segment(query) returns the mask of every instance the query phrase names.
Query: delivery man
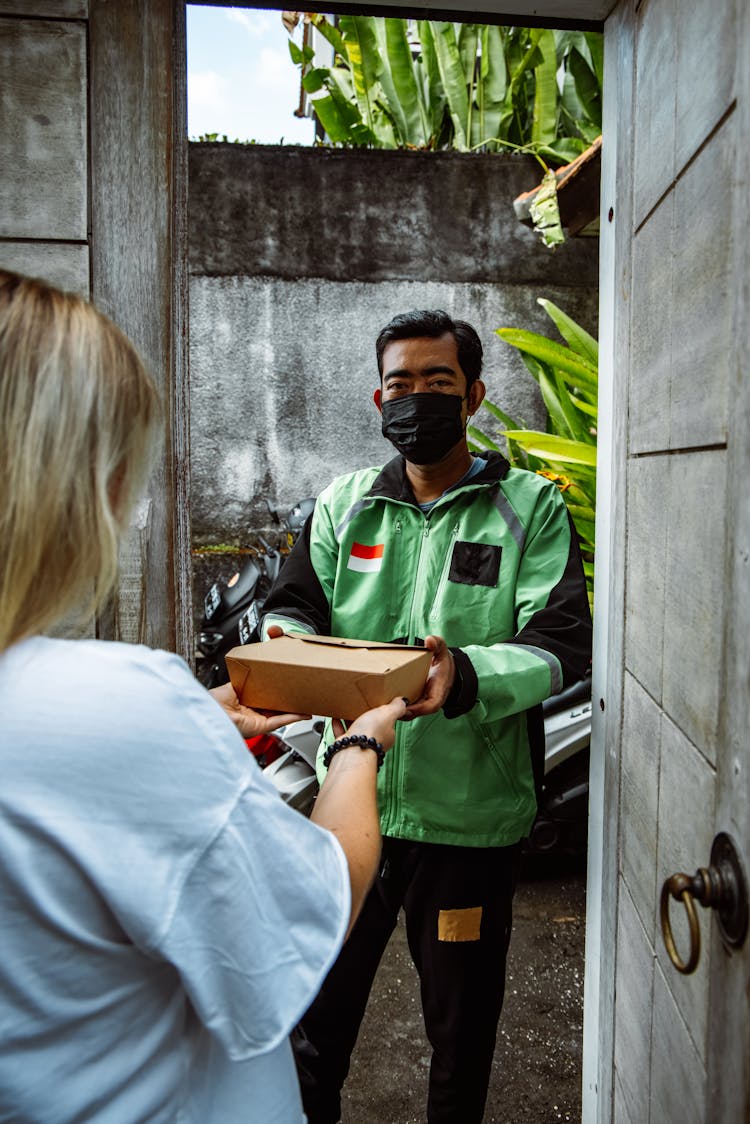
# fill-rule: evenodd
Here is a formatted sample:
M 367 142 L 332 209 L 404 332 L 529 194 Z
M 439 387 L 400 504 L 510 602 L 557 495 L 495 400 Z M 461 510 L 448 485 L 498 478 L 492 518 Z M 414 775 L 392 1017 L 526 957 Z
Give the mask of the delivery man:
M 473 1124 L 482 1120 L 503 994 L 519 843 L 532 826 L 536 811 L 535 780 L 543 766 L 542 700 L 585 675 L 590 658 L 591 622 L 577 538 L 558 487 L 535 473 L 513 468 L 500 453 L 470 454 L 465 427 L 484 399 L 481 343 L 473 327 L 440 311 L 416 311 L 395 317 L 381 332 L 375 345 L 381 382 L 374 395 L 384 434 L 399 454 L 383 466 L 338 476 L 324 491 L 266 603 L 263 634 L 298 631 L 426 646 L 434 655 L 425 692 L 408 710 L 378 778 L 383 849 L 380 869 L 355 928 L 298 1031 L 295 1052 L 309 1124 L 338 1124 L 340 1094 L 378 963 L 403 907 L 410 951 L 419 974 L 426 1031 L 432 1047 L 427 1114 L 430 1124 Z M 327 730 L 321 749 L 318 768 L 332 736 Z

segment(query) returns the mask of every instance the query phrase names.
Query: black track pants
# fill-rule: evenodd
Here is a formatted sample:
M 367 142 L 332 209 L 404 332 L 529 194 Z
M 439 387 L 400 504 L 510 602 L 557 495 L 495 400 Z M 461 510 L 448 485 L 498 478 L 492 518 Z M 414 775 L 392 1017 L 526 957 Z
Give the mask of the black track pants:
M 482 1120 L 505 983 L 505 967 L 512 920 L 512 900 L 517 874 L 518 848 L 468 848 L 384 839 L 381 869 L 354 928 L 314 1002 L 292 1037 L 308 1124 L 335 1124 L 340 1118 L 340 1094 L 378 965 L 403 905 L 409 948 L 420 977 L 425 1029 L 433 1050 L 430 1072 L 427 1117 L 429 1124 L 478 1124 Z

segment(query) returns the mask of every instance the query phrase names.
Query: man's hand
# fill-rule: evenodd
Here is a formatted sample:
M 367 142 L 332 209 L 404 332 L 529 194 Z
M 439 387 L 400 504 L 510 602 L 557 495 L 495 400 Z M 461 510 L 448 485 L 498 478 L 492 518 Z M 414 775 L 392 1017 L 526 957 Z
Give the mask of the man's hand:
M 277 713 L 265 714 L 243 705 L 239 701 L 231 682 L 212 689 L 209 692 L 236 726 L 245 739 L 269 733 L 286 724 L 310 717 L 310 715 L 289 713 L 285 714 Z
M 435 713 L 441 709 L 453 685 L 455 677 L 455 664 L 452 654 L 443 638 L 436 636 L 428 636 L 425 640 L 425 649 L 432 651 L 432 661 L 424 691 L 420 699 L 408 706 L 403 716 L 404 720 Z

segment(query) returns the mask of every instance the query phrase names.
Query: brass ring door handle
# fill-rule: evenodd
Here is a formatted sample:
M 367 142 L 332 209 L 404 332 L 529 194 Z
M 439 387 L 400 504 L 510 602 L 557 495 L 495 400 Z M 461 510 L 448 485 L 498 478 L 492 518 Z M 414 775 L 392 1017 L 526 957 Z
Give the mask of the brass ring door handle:
M 701 951 L 700 930 L 692 889 L 693 880 L 685 874 L 675 874 L 665 881 L 662 887 L 660 902 L 660 916 L 663 939 L 667 952 L 674 967 L 683 974 L 691 974 L 697 966 Z M 683 961 L 676 948 L 669 917 L 669 902 L 670 896 L 683 901 L 687 913 L 690 935 L 690 951 L 687 960 Z M 697 878 L 703 871 L 698 871 L 695 877 Z
M 673 966 L 683 974 L 691 974 L 698 965 L 701 948 L 700 929 L 694 901 L 716 910 L 720 934 L 725 944 L 731 948 L 737 948 L 743 944 L 748 929 L 748 905 L 747 884 L 739 857 L 730 836 L 720 832 L 713 841 L 709 868 L 699 868 L 692 877 L 683 873 L 671 875 L 663 884 L 660 899 L 660 918 L 664 943 Z M 690 948 L 687 960 L 682 959 L 676 948 L 669 915 L 669 897 L 684 903 L 687 914 L 690 936 Z

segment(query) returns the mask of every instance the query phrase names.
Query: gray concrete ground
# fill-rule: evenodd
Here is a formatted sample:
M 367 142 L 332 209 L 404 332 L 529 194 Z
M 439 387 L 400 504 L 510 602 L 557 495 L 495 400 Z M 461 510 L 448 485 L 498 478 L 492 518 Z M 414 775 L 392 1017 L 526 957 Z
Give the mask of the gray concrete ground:
M 499 1030 L 484 1124 L 525 1124 L 580 1120 L 585 898 L 585 872 L 582 860 L 545 865 L 523 875 L 516 894 L 505 1002 Z M 405 927 L 400 920 L 378 973 L 344 1093 L 342 1124 L 420 1124 L 424 1119 L 430 1048 L 423 1031 L 418 982 L 406 945 Z

